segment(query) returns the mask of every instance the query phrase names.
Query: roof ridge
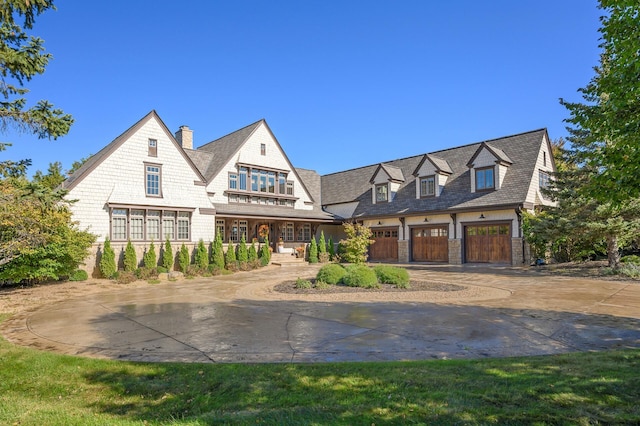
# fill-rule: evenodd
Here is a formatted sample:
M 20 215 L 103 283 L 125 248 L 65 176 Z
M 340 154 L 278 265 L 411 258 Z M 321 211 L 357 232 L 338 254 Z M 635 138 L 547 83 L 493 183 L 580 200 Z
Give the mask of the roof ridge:
M 211 144 L 228 137 L 234 134 L 244 130 L 250 127 L 255 126 L 262 122 L 266 122 L 267 121 L 263 118 L 234 131 L 228 133 L 222 136 L 204 144 L 194 149 L 198 150 L 206 146 Z

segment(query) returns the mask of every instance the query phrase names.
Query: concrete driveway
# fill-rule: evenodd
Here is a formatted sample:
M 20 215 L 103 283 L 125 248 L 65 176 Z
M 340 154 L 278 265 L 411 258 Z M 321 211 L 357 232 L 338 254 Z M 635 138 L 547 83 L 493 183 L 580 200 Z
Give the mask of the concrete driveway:
M 370 293 L 353 295 L 298 295 L 277 293 L 272 290 L 276 283 L 315 276 L 318 266 L 274 267 L 231 275 L 122 289 L 46 305 L 34 311 L 17 315 L 4 323 L 1 331 L 11 341 L 22 345 L 69 354 L 127 360 L 166 362 L 312 362 L 407 360 L 524 356 L 640 346 L 640 283 L 557 277 L 522 268 L 424 265 L 408 265 L 412 279 L 465 285 L 467 290 L 459 292 Z

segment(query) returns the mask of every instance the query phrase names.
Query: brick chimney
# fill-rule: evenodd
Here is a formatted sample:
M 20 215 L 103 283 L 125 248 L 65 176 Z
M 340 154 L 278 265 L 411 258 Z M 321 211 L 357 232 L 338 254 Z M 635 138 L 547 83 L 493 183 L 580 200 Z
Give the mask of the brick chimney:
M 179 129 L 175 134 L 176 139 L 181 146 L 186 149 L 193 149 L 193 132 L 187 125 L 182 125 Z

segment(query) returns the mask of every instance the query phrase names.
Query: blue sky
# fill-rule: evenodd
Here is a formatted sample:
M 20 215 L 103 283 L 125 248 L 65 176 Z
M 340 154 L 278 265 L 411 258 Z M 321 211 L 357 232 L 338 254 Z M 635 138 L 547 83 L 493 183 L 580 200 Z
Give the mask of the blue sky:
M 588 83 L 599 60 L 599 15 L 596 0 L 457 1 L 405 0 L 206 1 L 120 0 L 89 2 L 58 0 L 57 9 L 38 17 L 32 33 L 44 39 L 46 48 L 54 57 L 44 74 L 27 84 L 29 105 L 45 98 L 74 117 L 75 123 L 68 135 L 52 142 L 10 132 L 0 137 L 15 144 L 0 156 L 14 160 L 32 158 L 31 174 L 59 160 L 67 170 L 74 161 L 95 153 L 154 108 L 173 132 L 184 123 L 194 130 L 194 145 L 200 146 L 265 117 L 294 166 L 312 169 L 324 174 L 546 127 L 552 139 L 567 135 L 563 121 L 568 115 L 557 99 L 581 100 L 577 90 Z

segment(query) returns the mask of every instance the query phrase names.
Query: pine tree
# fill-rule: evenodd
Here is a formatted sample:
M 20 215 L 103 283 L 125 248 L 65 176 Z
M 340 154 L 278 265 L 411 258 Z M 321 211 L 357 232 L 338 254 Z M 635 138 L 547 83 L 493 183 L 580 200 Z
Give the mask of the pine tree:
M 216 236 L 212 248 L 212 259 L 211 263 L 217 268 L 221 270 L 225 268 L 225 256 L 222 239 L 220 234 L 216 234 Z
M 198 268 L 202 269 L 206 269 L 209 264 L 209 256 L 205 245 L 202 239 L 200 239 L 196 250 L 195 257 L 195 263 Z
M 335 252 L 335 247 L 333 242 L 332 237 L 329 237 L 328 244 L 328 252 L 330 256 L 330 260 L 334 260 L 335 258 L 336 253 Z
M 237 258 L 238 262 L 242 263 L 246 263 L 248 260 L 248 254 L 246 242 L 244 235 L 243 235 L 239 244 L 237 247 Z
M 255 261 L 258 257 L 257 251 L 256 249 L 255 242 L 252 242 L 252 243 L 248 250 L 248 261 L 251 262 Z
M 149 248 L 145 254 L 144 253 L 143 260 L 144 266 L 149 269 L 153 269 L 157 267 L 157 256 L 155 251 L 155 247 L 153 241 L 151 241 Z
M 269 241 L 265 240 L 260 250 L 260 262 L 262 266 L 266 266 L 270 263 L 271 253 L 269 249 Z
M 117 272 L 117 268 L 115 260 L 115 253 L 111 245 L 109 238 L 107 237 L 104 242 L 102 255 L 99 264 L 101 273 L 104 277 L 108 278 L 112 278 L 115 274 Z
M 124 257 L 124 270 L 128 272 L 134 272 L 137 268 L 137 257 L 135 249 L 132 244 L 130 240 L 128 240 L 125 250 Z
M 180 249 L 178 256 L 178 261 L 180 268 L 181 271 L 186 274 L 190 265 L 190 257 L 191 257 L 188 249 L 184 243 L 183 243 Z
M 311 241 L 309 251 L 309 263 L 318 263 L 318 247 L 316 242 L 315 237 L 311 239 Z
M 164 250 L 162 256 L 162 266 L 168 270 L 169 271 L 173 271 L 174 261 L 173 253 L 172 249 L 171 244 L 168 238 L 167 237 L 165 244 Z
M 319 238 L 318 247 L 318 252 L 319 254 L 327 252 L 326 243 L 323 231 L 321 231 L 320 240 Z
M 235 248 L 233 242 L 229 242 L 225 258 L 225 265 L 227 269 L 234 269 L 236 266 L 236 259 L 237 261 Z

